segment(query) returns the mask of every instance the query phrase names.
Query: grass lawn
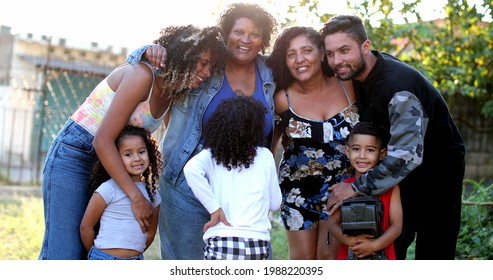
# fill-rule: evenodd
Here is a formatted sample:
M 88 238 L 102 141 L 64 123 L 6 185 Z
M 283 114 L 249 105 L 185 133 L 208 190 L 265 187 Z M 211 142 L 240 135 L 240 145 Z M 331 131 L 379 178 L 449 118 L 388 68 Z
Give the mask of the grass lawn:
M 43 226 L 44 224 L 42 199 L 37 195 L 20 195 L 16 194 L 10 195 L 5 195 L 5 193 L 1 193 L 0 198 L 0 260 L 37 260 L 43 236 Z
M 39 190 L 22 191 L 27 189 L 20 187 L 21 191 L 6 190 L 0 185 L 0 260 L 37 260 L 43 236 L 43 230 L 44 224 L 42 198 Z M 273 216 L 273 228 L 271 232 L 271 241 L 274 260 L 287 260 L 289 256 L 285 231 L 280 222 L 276 212 Z M 158 234 L 153 243 L 144 254 L 146 260 L 160 260 L 159 238 Z M 414 259 L 414 246 L 409 247 L 407 259 Z
M 19 187 L 20 191 L 17 191 L 0 186 L 0 260 L 37 260 L 44 232 L 43 205 L 40 190 L 33 190 L 30 188 Z M 272 231 L 273 239 L 273 243 L 274 259 L 280 260 L 288 258 L 287 245 L 284 229 L 276 225 Z M 160 260 L 159 238 L 158 234 L 153 243 L 144 254 L 146 260 Z

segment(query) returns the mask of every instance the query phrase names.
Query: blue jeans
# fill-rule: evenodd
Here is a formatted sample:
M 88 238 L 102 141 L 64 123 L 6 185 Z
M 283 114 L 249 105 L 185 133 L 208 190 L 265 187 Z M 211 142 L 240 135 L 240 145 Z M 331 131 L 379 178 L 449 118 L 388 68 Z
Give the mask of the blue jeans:
M 133 257 L 125 258 L 117 257 L 102 251 L 97 248 L 93 246 L 92 246 L 88 254 L 88 260 L 144 260 L 144 258 L 143 254 L 138 255 Z
M 45 224 L 45 231 L 39 259 L 60 260 L 71 260 L 86 259 L 87 253 L 80 238 L 80 224 L 90 197 L 88 186 L 89 178 L 97 157 L 92 145 L 93 136 L 78 124 L 69 119 L 49 148 L 43 172 L 43 183 L 42 188 Z
M 204 255 L 203 251 L 205 244 L 202 238 L 204 225 L 209 221 L 210 216 L 208 212 L 196 198 L 185 180 L 182 171 L 175 186 L 166 181 L 161 180 L 159 191 L 162 199 L 159 216 L 159 232 L 161 248 L 161 258 L 167 260 L 204 260 Z

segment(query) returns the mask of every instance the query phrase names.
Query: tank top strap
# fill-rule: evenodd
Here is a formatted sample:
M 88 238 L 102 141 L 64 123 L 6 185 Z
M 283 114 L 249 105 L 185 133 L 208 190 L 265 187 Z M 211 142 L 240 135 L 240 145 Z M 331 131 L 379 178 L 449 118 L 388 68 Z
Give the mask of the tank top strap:
M 287 98 L 288 106 L 290 109 L 292 108 L 290 99 L 288 89 L 286 89 L 285 92 L 285 94 Z
M 340 83 L 345 94 L 348 101 L 348 104 L 351 105 L 351 101 L 346 89 L 344 84 L 342 80 L 339 80 Z
M 149 62 L 145 61 L 140 61 L 147 66 L 148 66 L 151 71 L 152 75 L 152 82 L 150 91 L 148 97 L 149 100 L 152 94 L 155 78 L 155 76 L 152 66 Z

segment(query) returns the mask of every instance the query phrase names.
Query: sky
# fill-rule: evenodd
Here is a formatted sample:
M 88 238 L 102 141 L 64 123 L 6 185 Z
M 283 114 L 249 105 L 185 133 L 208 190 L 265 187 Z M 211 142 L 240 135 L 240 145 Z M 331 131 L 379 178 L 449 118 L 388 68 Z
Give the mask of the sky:
M 175 1 L 155 0 L 134 1 L 110 0 L 86 0 L 82 1 L 60 0 L 3 0 L 0 5 L 0 25 L 10 26 L 13 34 L 23 34 L 32 33 L 35 37 L 43 35 L 67 39 L 67 44 L 73 43 L 75 45 L 96 42 L 101 46 L 111 45 L 117 47 L 124 47 L 132 50 L 146 43 L 150 43 L 159 36 L 161 28 L 171 25 L 193 24 L 203 26 L 215 24 L 220 13 L 228 4 L 239 1 L 229 0 L 179 0 Z M 275 0 L 271 1 L 261 0 L 247 0 L 243 2 L 257 2 L 277 17 L 284 14 L 287 4 L 298 2 L 298 0 Z M 345 2 L 340 0 L 320 1 L 326 4 L 324 8 L 329 13 L 348 13 Z M 306 20 L 306 14 L 300 13 L 297 20 L 304 25 L 311 25 Z M 422 0 L 437 4 L 446 2 L 444 0 Z M 428 7 L 426 11 L 434 11 Z

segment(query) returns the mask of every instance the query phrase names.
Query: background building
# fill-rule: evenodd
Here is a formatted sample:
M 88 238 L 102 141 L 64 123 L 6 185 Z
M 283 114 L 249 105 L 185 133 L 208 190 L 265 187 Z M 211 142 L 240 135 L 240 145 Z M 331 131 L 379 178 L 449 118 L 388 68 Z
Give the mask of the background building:
M 63 38 L 54 38 L 42 35 L 26 34 L 12 34 L 10 27 L 0 26 L 0 165 L 0 180 L 24 183 L 35 182 L 40 175 L 45 156 L 51 142 L 66 120 L 85 99 L 90 93 L 94 86 L 98 83 L 118 65 L 123 64 L 127 54 L 127 50 L 123 48 L 118 49 L 111 46 L 99 46 L 97 42 L 75 44 Z

